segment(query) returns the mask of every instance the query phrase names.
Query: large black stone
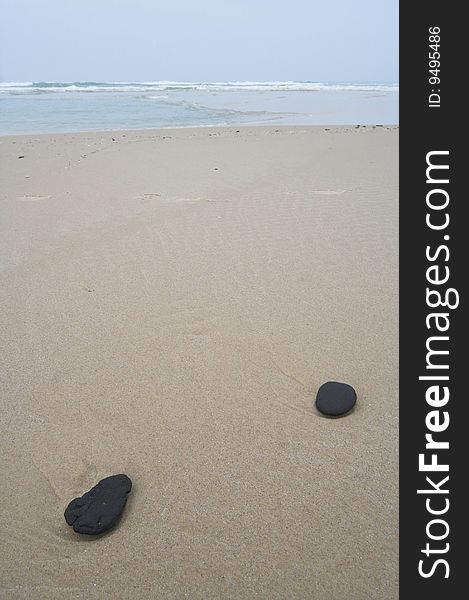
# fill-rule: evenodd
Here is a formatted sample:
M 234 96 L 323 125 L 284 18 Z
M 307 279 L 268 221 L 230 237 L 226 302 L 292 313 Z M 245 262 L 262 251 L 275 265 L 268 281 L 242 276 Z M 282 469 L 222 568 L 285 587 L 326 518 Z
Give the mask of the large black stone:
M 123 474 L 106 477 L 82 496 L 71 501 L 67 507 L 64 514 L 67 524 L 73 527 L 74 531 L 78 533 L 92 535 L 103 533 L 115 525 L 124 509 L 128 495 L 132 487 L 132 483 L 129 477 Z
M 327 416 L 336 417 L 344 415 L 348 413 L 354 408 L 357 398 L 355 390 L 348 384 L 336 382 L 326 382 L 319 388 L 316 399 L 316 406 L 319 411 Z

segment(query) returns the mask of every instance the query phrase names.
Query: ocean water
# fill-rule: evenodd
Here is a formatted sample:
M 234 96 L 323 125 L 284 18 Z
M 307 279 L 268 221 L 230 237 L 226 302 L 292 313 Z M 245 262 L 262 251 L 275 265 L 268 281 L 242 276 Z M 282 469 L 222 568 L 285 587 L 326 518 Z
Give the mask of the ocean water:
M 0 83 L 0 135 L 23 133 L 71 132 L 77 131 L 255 124 L 398 124 L 398 84 L 329 84 L 309 82 L 237 82 L 217 83 L 167 82 L 118 82 L 111 83 L 89 82 L 60 83 L 54 82 L 14 82 Z

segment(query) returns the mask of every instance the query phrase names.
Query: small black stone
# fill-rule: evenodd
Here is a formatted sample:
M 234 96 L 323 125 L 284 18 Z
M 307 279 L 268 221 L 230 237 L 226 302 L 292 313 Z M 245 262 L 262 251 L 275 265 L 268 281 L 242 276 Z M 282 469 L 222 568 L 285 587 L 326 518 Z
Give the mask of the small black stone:
M 24 159 L 24 155 L 20 155 L 19 157 L 18 155 L 18 159 Z
M 90 535 L 96 535 L 106 531 L 115 525 L 124 509 L 128 495 L 132 487 L 132 483 L 129 477 L 124 474 L 120 474 L 105 478 L 82 496 L 71 501 L 65 511 L 64 516 L 68 525 L 73 526 L 74 532 Z
M 354 388 L 347 384 L 336 382 L 327 382 L 319 388 L 316 398 L 316 408 L 322 413 L 328 416 L 336 417 L 344 415 L 350 412 L 356 404 L 357 396 Z

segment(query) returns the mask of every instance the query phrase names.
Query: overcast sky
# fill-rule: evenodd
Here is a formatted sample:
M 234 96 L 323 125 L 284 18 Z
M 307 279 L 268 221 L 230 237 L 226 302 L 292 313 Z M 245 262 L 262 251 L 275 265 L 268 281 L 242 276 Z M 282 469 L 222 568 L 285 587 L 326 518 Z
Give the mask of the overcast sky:
M 179 81 L 290 80 L 336 82 L 398 82 L 398 0 L 30 0 L 0 0 L 0 81 L 140 81 L 173 80 Z

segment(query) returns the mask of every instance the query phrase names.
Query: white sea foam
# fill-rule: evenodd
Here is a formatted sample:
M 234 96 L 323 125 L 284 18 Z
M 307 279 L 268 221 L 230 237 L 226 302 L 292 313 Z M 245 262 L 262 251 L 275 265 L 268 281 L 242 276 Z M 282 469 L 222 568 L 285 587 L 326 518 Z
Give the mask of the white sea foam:
M 0 82 L 0 88 L 3 87 L 7 88 L 10 87 L 29 87 L 33 85 L 33 82 Z
M 312 82 L 278 81 L 261 82 L 243 81 L 215 82 L 194 82 L 156 81 L 154 82 L 53 82 L 6 82 L 0 83 L 0 90 L 4 93 L 53 93 L 76 92 L 115 92 L 190 91 L 226 92 L 231 91 L 273 92 L 307 92 L 332 91 L 383 92 L 395 92 L 399 90 L 398 84 L 367 83 L 334 83 Z

